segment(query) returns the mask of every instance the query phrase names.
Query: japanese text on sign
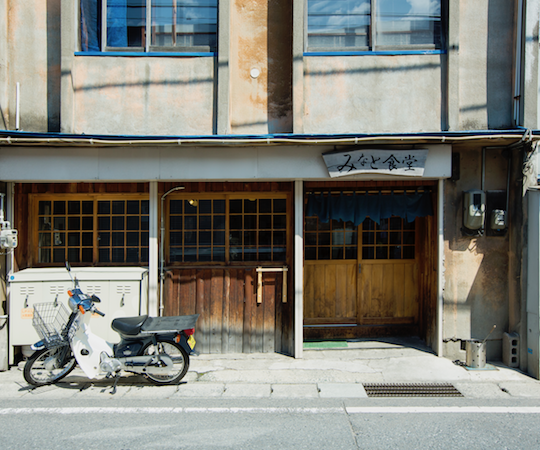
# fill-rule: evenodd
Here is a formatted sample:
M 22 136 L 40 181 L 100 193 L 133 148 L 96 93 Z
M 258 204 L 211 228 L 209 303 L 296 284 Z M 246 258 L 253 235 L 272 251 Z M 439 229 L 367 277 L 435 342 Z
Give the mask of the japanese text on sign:
M 428 150 L 423 149 L 405 150 L 382 150 L 361 149 L 345 152 L 335 152 L 323 154 L 323 158 L 327 167 L 329 174 L 332 178 L 337 177 L 365 173 L 375 173 L 408 176 L 423 176 L 426 161 L 428 154 Z

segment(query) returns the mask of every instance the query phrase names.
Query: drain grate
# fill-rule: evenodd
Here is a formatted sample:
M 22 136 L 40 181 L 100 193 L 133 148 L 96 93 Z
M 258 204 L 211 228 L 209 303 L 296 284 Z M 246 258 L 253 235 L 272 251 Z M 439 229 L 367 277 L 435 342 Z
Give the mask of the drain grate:
M 452 384 L 417 383 L 409 384 L 367 383 L 363 385 L 368 397 L 464 397 Z

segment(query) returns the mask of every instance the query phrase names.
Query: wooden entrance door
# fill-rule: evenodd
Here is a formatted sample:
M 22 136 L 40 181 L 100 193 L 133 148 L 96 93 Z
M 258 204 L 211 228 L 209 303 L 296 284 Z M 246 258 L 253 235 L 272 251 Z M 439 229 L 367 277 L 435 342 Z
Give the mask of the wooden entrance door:
M 368 218 L 358 228 L 349 222 L 345 223 L 333 220 L 326 224 L 320 222 L 317 217 L 307 217 L 305 229 L 304 302 L 305 337 L 325 336 L 332 337 L 365 335 L 376 331 L 369 327 L 378 327 L 377 334 L 381 334 L 381 326 L 388 326 L 388 330 L 395 325 L 418 325 L 419 311 L 417 245 L 416 222 L 424 219 L 417 218 L 415 222 L 409 223 L 398 217 L 383 219 L 377 224 Z

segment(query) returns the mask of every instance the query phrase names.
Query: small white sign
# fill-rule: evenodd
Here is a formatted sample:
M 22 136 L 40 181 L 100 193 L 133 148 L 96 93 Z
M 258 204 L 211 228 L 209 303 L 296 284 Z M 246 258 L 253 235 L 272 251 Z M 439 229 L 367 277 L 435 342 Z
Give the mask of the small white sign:
M 326 153 L 322 155 L 331 178 L 357 174 L 369 173 L 395 175 L 419 177 L 423 176 L 425 165 L 428 154 L 428 149 L 400 150 L 355 149 L 347 152 L 334 152 Z

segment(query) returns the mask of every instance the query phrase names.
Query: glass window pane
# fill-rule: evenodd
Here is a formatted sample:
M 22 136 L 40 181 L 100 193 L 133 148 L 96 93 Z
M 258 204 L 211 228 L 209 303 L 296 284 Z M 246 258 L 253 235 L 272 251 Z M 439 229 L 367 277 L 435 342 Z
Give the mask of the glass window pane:
M 126 262 L 131 263 L 138 263 L 139 261 L 139 249 L 137 248 L 128 248 L 126 251 Z
M 93 245 L 93 233 L 85 232 L 86 233 L 82 233 L 82 245 L 86 247 L 92 247 Z
M 213 227 L 215 230 L 220 229 L 225 229 L 225 216 L 220 216 L 222 215 L 218 216 L 214 216 L 213 219 Z
M 65 252 L 64 248 L 60 248 L 58 249 L 54 249 L 53 252 L 53 263 L 65 263 L 66 259 L 65 256 Z
M 80 207 L 80 201 L 68 201 L 68 214 L 71 215 L 80 215 L 81 210 Z
M 389 251 L 389 259 L 400 259 L 402 258 L 401 251 L 401 246 L 390 246 Z
M 376 259 L 388 259 L 388 247 L 384 247 L 378 246 L 376 248 Z
M 124 249 L 122 248 L 114 248 L 112 249 L 111 250 L 112 258 L 112 262 L 116 262 L 120 263 L 124 262 Z
M 212 227 L 212 216 L 199 216 L 199 229 L 210 230 Z
M 308 260 L 316 260 L 316 248 L 312 247 L 306 247 L 305 250 L 305 259 Z
M 68 233 L 68 246 L 80 246 L 80 234 L 78 233 Z
M 184 213 L 187 214 L 195 214 L 197 213 L 198 201 L 195 199 L 191 199 L 189 200 L 185 200 L 184 203 Z
M 99 262 L 106 263 L 110 262 L 110 256 L 109 249 L 107 248 L 103 249 L 100 249 L 98 254 Z
M 51 261 L 51 250 L 48 248 L 40 248 L 38 251 L 38 259 L 40 263 L 50 263 Z
M 146 23 L 146 0 L 107 0 L 107 46 L 112 47 L 144 47 L 144 38 Z
M 273 225 L 274 229 L 285 229 L 286 227 L 286 216 L 284 215 L 275 215 L 274 218 Z
M 180 232 L 171 232 L 170 235 L 170 244 L 174 246 L 177 246 L 182 245 L 182 233 Z
M 121 214 L 125 214 L 125 202 L 123 201 L 113 201 L 112 204 L 112 214 L 117 215 Z
M 225 261 L 225 248 L 223 247 L 214 247 L 213 252 L 213 260 L 216 261 L 222 262 Z
M 79 249 L 77 248 L 69 248 L 67 253 L 68 255 L 68 261 L 71 262 L 80 262 L 79 255 Z M 54 262 L 58 262 L 60 261 L 56 261 Z
M 343 259 L 344 255 L 344 252 L 343 247 L 332 247 L 332 259 L 336 260 L 337 259 Z
M 138 230 L 140 229 L 139 222 L 139 216 L 127 216 L 126 221 L 126 229 L 129 230 Z M 113 218 L 113 220 L 115 219 L 117 218 Z
M 120 246 L 124 246 L 124 233 L 120 232 L 113 232 L 112 235 L 112 246 L 116 247 Z
M 199 203 L 199 213 L 202 214 L 207 214 L 212 212 L 212 201 L 210 200 L 200 200 Z
M 357 259 L 357 248 L 356 246 L 354 247 L 346 247 L 345 250 L 345 259 Z
M 93 225 L 93 217 L 89 216 L 91 217 L 82 217 L 82 225 L 81 229 L 84 230 L 91 230 L 94 228 Z
M 126 234 L 126 245 L 132 247 L 139 246 L 139 233 L 137 232 L 129 232 L 127 233 Z
M 319 247 L 318 252 L 318 260 L 330 260 L 330 248 L 328 247 Z
M 50 215 L 51 213 L 51 202 L 49 201 L 39 201 L 38 211 L 38 215 Z
M 415 232 L 404 232 L 403 235 L 403 243 L 406 244 L 415 244 Z
M 110 217 L 99 217 L 98 220 L 98 229 L 101 230 L 110 230 Z
M 231 230 L 235 230 L 242 229 L 242 216 L 238 215 L 239 216 L 234 215 L 236 216 L 230 216 L 229 222 L 230 228 Z
M 115 230 L 123 230 L 125 229 L 124 224 L 124 218 L 123 216 L 117 217 L 119 216 L 113 216 L 112 219 L 112 229 Z
M 370 0 L 348 0 L 344 1 L 326 0 L 308 0 L 308 9 L 307 13 L 308 17 L 308 47 L 334 48 L 345 47 L 367 47 L 369 43 L 368 37 L 371 9 Z
M 40 217 L 38 221 L 38 229 L 41 230 L 50 230 L 51 228 L 51 226 L 50 217 Z
M 211 239 L 212 233 L 209 231 L 200 231 L 199 234 L 199 240 L 198 244 L 201 245 L 210 245 L 212 244 Z
M 170 219 L 170 225 L 169 225 L 171 230 L 182 230 L 182 216 L 171 216 Z
M 127 214 L 138 215 L 139 213 L 139 201 L 137 200 L 130 200 L 125 203 L 127 203 L 126 208 L 127 206 Z
M 225 243 L 225 232 L 223 231 L 214 231 L 213 234 L 214 245 L 224 245 Z
M 65 230 L 66 228 L 66 219 L 63 217 L 55 217 L 54 220 L 54 230 Z
M 54 205 L 53 214 L 56 215 L 65 215 L 66 213 L 66 208 L 65 201 L 54 201 Z
M 110 201 L 98 201 L 98 214 L 110 214 Z
M 407 246 L 403 247 L 403 259 L 415 259 L 415 247 L 413 246 Z
M 196 230 L 197 228 L 197 217 L 195 216 L 185 216 L 185 229 L 188 230 Z
M 244 217 L 244 229 L 253 230 L 257 228 L 257 216 L 253 215 L 247 215 L 245 216 Z
M 82 214 L 87 215 L 92 215 L 93 213 L 93 208 L 94 202 L 92 201 L 82 201 Z
M 374 247 L 363 247 L 362 250 L 362 259 L 366 259 L 370 260 L 374 259 L 375 252 L 374 251 Z
M 98 245 L 101 247 L 106 247 L 110 246 L 110 233 L 99 233 L 98 240 Z
M 213 203 L 213 210 L 214 214 L 224 214 L 225 212 L 225 200 L 214 200 Z
M 390 46 L 395 47 L 415 45 L 432 46 L 436 48 L 440 48 L 441 14 L 441 4 L 440 0 L 406 2 L 402 0 L 377 0 L 377 32 L 376 41 L 378 46 Z
M 183 200 L 170 200 L 170 214 L 182 214 L 183 212 Z
M 273 234 L 273 245 L 282 246 L 286 245 L 286 232 L 284 231 L 274 231 Z
M 259 202 L 259 212 L 262 213 L 271 213 L 272 211 L 272 200 L 270 199 L 260 199 Z
M 83 248 L 81 251 L 81 262 L 86 263 L 92 263 L 93 261 L 93 249 L 89 248 Z
M 71 230 L 79 230 L 81 229 L 80 224 L 80 217 L 68 217 L 68 229 Z

